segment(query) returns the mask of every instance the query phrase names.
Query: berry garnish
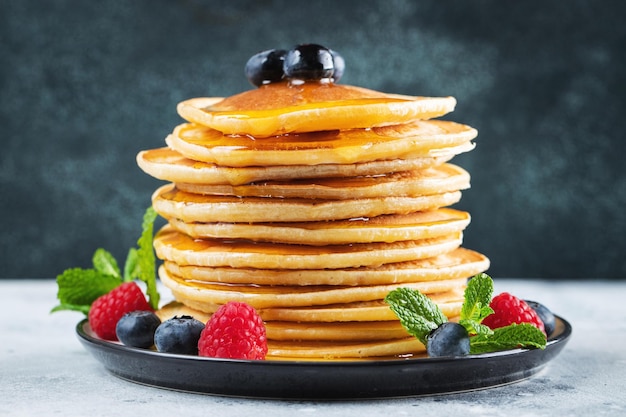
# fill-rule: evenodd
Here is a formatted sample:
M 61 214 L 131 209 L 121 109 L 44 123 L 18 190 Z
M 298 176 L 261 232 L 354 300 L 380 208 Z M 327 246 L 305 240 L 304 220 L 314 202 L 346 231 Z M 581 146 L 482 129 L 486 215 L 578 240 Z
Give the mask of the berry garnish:
M 334 70 L 332 78 L 334 82 L 338 82 L 344 74 L 345 70 L 345 61 L 343 57 L 337 52 L 333 50 L 329 50 L 333 58 Z
M 154 337 L 154 344 L 159 352 L 193 355 L 198 355 L 198 342 L 201 333 L 205 326 L 202 322 L 190 316 L 184 315 L 174 317 L 163 322 L 156 330 Z
M 162 322 L 159 318 L 153 311 L 133 311 L 125 314 L 117 323 L 116 328 L 116 334 L 119 341 L 125 345 L 140 348 L 150 348 L 154 343 L 154 335 L 157 328 Z
M 280 49 L 272 49 L 260 52 L 252 56 L 247 62 L 245 68 L 245 74 L 250 83 L 257 87 L 286 79 L 292 81 L 310 81 L 327 80 L 331 82 L 336 82 L 342 77 L 345 70 L 345 62 L 342 56 L 337 52 L 316 44 L 302 44 L 288 51 Z
M 268 350 L 265 326 L 261 318 L 253 307 L 245 303 L 231 301 L 221 306 L 212 316 L 202 332 L 198 345 L 199 356 L 236 359 L 263 360 Z
M 451 322 L 446 322 L 441 324 L 438 328 L 432 331 L 426 338 L 427 353 L 431 357 L 460 356 L 466 355 L 470 353 L 470 338 L 466 328 L 457 323 Z
M 522 347 L 543 349 L 546 345 L 546 337 L 542 329 L 528 323 L 511 324 L 495 329 L 488 327 L 485 322 L 487 317 L 491 317 L 494 310 L 490 305 L 493 291 L 493 281 L 489 276 L 483 273 L 470 278 L 464 294 L 464 300 L 458 325 L 463 327 L 469 338 L 469 353 L 474 354 L 498 351 Z M 434 356 L 463 354 L 465 347 L 464 333 L 459 331 L 458 327 L 450 325 L 447 318 L 433 301 L 417 290 L 401 287 L 390 292 L 385 299 L 408 333 L 414 336 L 423 343 L 430 355 Z
M 57 296 L 60 303 L 51 312 L 66 310 L 79 311 L 87 315 L 92 329 L 97 336 L 109 340 L 117 340 L 116 325 L 124 314 L 138 310 L 153 311 L 158 307 L 159 297 L 156 284 L 155 257 L 153 246 L 153 228 L 157 213 L 151 206 L 143 213 L 142 232 L 137 242 L 138 247 L 129 249 L 122 272 L 116 260 L 109 252 L 101 248 L 97 249 L 92 257 L 93 269 L 71 268 L 57 276 L 58 291 Z M 141 280 L 146 286 L 148 301 L 142 291 L 133 280 Z
M 544 325 L 544 329 L 547 336 L 550 336 L 556 327 L 556 319 L 554 314 L 544 305 L 538 302 L 534 301 L 525 300 L 526 304 L 530 307 L 537 313 Z
M 498 295 L 492 299 L 490 306 L 495 312 L 487 317 L 481 322 L 492 329 L 504 327 L 513 324 L 530 323 L 545 333 L 544 325 L 537 313 L 522 300 L 506 292 Z
M 258 87 L 262 85 L 282 80 L 284 74 L 283 71 L 283 64 L 286 51 L 279 49 L 272 49 L 266 51 L 260 52 L 251 57 L 247 62 L 245 68 L 245 74 L 250 83 Z
M 116 329 L 117 322 L 127 313 L 138 310 L 151 310 L 151 307 L 139 286 L 134 282 L 128 282 L 120 285 L 108 293 L 97 298 L 92 304 L 88 314 L 89 324 L 96 335 L 103 339 L 110 340 L 117 340 Z
M 334 71 L 334 66 L 333 57 L 329 49 L 316 44 L 302 44 L 288 51 L 284 59 L 283 70 L 285 77 L 289 79 L 308 80 L 319 80 L 333 77 Z

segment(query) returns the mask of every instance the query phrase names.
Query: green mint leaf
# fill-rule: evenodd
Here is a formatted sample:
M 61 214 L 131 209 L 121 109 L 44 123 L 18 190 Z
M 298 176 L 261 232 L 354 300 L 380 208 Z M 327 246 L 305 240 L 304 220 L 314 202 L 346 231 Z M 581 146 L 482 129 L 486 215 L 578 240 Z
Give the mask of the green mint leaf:
M 137 278 L 146 284 L 149 301 L 152 308 L 157 309 L 158 307 L 160 295 L 159 295 L 156 284 L 156 261 L 153 246 L 153 234 L 154 222 L 157 216 L 156 211 L 150 206 L 146 211 L 143 218 L 142 227 L 142 233 L 138 241 L 137 258 L 137 266 L 136 264 Z
M 426 346 L 426 338 L 431 331 L 435 329 L 441 324 L 447 321 L 447 318 L 433 301 L 419 291 L 408 288 L 397 288 L 389 293 L 385 298 L 385 302 L 389 304 L 391 309 L 396 315 L 407 332 L 417 338 L 421 342 Z
M 488 336 L 492 334 L 493 330 L 487 326 L 470 319 L 460 319 L 459 323 L 466 329 L 469 335 L 484 335 Z
M 77 311 L 82 313 L 86 315 L 88 315 L 90 309 L 90 305 L 83 305 L 61 304 L 57 305 L 59 306 L 54 307 L 51 311 L 51 313 L 59 311 Z
M 124 267 L 124 274 L 123 276 L 124 282 L 132 281 L 134 277 L 138 275 L 137 264 L 138 266 L 138 254 L 136 248 L 131 248 L 128 253 L 126 259 Z
M 534 326 L 528 323 L 512 324 L 505 327 L 494 329 L 492 335 L 478 335 L 470 338 L 470 353 L 474 354 L 491 352 L 519 348 L 517 347 L 536 348 L 544 349 L 546 345 L 546 338 L 543 332 Z
M 460 320 L 470 320 L 479 323 L 486 317 L 494 312 L 489 306 L 492 299 L 493 291 L 493 279 L 486 274 L 482 273 L 476 275 L 469 280 L 465 292 L 465 298 L 460 315 Z
M 52 311 L 69 310 L 88 312 L 90 306 L 94 300 L 102 295 L 107 293 L 121 284 L 121 279 L 112 275 L 108 275 L 94 269 L 71 268 L 57 276 L 58 291 L 57 295 L 60 305 L 55 307 Z
M 103 274 L 121 278 L 120 270 L 118 266 L 117 262 L 111 253 L 99 247 L 95 252 L 92 258 L 92 262 L 95 270 Z

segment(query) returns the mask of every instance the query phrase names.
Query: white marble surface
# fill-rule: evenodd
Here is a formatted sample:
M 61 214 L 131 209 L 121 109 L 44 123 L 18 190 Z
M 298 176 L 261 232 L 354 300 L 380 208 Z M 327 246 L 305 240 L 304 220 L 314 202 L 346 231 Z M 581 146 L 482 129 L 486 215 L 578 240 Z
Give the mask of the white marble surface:
M 508 291 L 522 297 L 541 301 L 572 323 L 573 334 L 569 343 L 557 358 L 538 374 L 531 378 L 511 385 L 474 392 L 428 397 L 383 400 L 318 402 L 241 399 L 177 392 L 135 384 L 114 377 L 81 346 L 74 332 L 75 325 L 82 317 L 79 313 L 65 312 L 49 314 L 49 310 L 55 305 L 56 285 L 54 281 L 0 280 L 0 341 L 0 416 L 131 416 L 135 415 L 166 416 L 243 416 L 258 415 L 278 417 L 298 415 L 305 416 L 402 416 L 406 415 L 453 416 L 617 416 L 626 415 L 626 310 L 624 302 L 626 282 L 570 281 L 566 282 L 496 279 L 496 292 Z

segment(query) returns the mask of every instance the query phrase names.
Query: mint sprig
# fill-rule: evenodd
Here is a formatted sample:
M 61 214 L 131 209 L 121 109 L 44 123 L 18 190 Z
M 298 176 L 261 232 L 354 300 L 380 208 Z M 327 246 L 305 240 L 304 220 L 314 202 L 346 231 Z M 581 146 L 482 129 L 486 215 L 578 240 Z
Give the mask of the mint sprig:
M 57 297 L 61 304 L 54 307 L 51 312 L 61 311 L 65 310 L 78 311 L 87 314 L 93 301 L 100 296 L 109 292 L 121 284 L 121 280 L 115 276 L 102 273 L 94 267 L 94 269 L 71 268 L 66 270 L 57 277 L 58 292 Z
M 385 298 L 385 301 L 399 318 L 402 325 L 409 333 L 426 345 L 426 338 L 431 331 L 435 329 L 448 320 L 435 303 L 429 298 L 420 292 L 409 288 L 397 288 L 389 293 Z
M 477 335 L 490 335 L 494 332 L 488 327 L 481 324 L 483 319 L 494 312 L 490 305 L 493 293 L 493 280 L 486 274 L 482 273 L 476 275 L 470 279 L 464 293 L 464 302 L 460 314 L 459 324 L 463 325 L 470 336 Z
M 476 275 L 470 279 L 464 293 L 464 301 L 460 315 L 459 324 L 464 326 L 470 337 L 470 353 L 474 354 L 491 352 L 522 347 L 543 349 L 546 345 L 546 338 L 543 332 L 534 326 L 527 323 L 511 325 L 493 330 L 482 324 L 483 319 L 493 313 L 490 304 L 493 293 L 493 279 L 486 274 L 482 273 Z M 426 346 L 429 333 L 443 323 L 447 321 L 446 317 L 432 300 L 417 290 L 406 288 L 396 288 L 384 298 L 409 334 L 413 335 Z
M 92 260 L 93 268 L 86 269 L 80 268 L 71 268 L 58 275 L 56 280 L 58 288 L 57 297 L 60 303 L 50 311 L 52 312 L 67 310 L 81 312 L 87 315 L 94 300 L 110 291 L 123 283 L 137 279 L 141 280 L 146 284 L 149 301 L 152 307 L 157 309 L 160 297 L 156 285 L 156 261 L 152 245 L 153 237 L 153 225 L 157 215 L 153 208 L 149 207 L 145 212 L 142 224 L 142 234 L 138 241 L 138 248 L 130 248 L 124 266 L 123 276 L 116 260 L 111 253 L 99 247 L 94 253 Z
M 160 297 L 156 285 L 156 261 L 153 246 L 153 225 L 158 213 L 150 206 L 146 211 L 143 218 L 142 227 L 143 231 L 138 241 L 138 249 L 134 252 L 137 259 L 133 270 L 137 278 L 145 283 L 147 288 L 147 293 L 151 307 L 157 309 Z M 133 255 L 129 251 L 129 256 Z
M 492 334 L 488 335 L 478 335 L 470 338 L 470 354 L 486 353 L 496 351 L 507 350 L 522 347 L 543 349 L 546 345 L 546 337 L 538 328 L 531 324 L 527 323 L 514 324 L 493 330 Z

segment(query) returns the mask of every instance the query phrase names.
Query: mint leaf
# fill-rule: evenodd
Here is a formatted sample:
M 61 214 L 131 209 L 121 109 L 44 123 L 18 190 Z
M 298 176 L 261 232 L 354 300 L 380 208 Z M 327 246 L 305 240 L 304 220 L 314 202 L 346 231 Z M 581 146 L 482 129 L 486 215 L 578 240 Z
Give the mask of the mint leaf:
M 543 349 L 546 345 L 546 338 L 543 332 L 531 324 L 527 323 L 513 324 L 505 327 L 494 329 L 492 335 L 478 335 L 470 338 L 470 353 L 474 354 L 513 349 L 520 347 L 535 348 Z
M 58 291 L 57 296 L 60 304 L 52 309 L 52 311 L 68 310 L 88 312 L 90 306 L 95 299 L 120 285 L 121 279 L 117 277 L 103 273 L 94 269 L 71 268 L 57 276 Z
M 153 207 L 149 206 L 143 217 L 142 228 L 142 233 L 138 241 L 136 272 L 136 277 L 145 283 L 147 287 L 146 291 L 152 308 L 157 309 L 160 297 L 156 285 L 156 261 L 153 246 L 153 229 L 157 214 Z
M 484 318 L 493 313 L 493 310 L 489 305 L 492 299 L 493 291 L 493 279 L 486 274 L 482 273 L 476 275 L 470 279 L 464 293 L 464 302 L 461 310 L 459 323 L 464 326 L 470 335 L 488 335 L 492 333 L 491 329 L 481 323 Z
M 90 305 L 79 305 L 67 304 L 61 303 L 55 307 L 50 311 L 51 313 L 59 311 L 76 311 L 81 312 L 86 315 L 88 315 L 90 309 Z
M 138 275 L 137 267 L 138 261 L 138 256 L 136 248 L 131 248 L 128 253 L 126 259 L 124 267 L 124 274 L 123 276 L 124 282 L 132 281 L 134 277 Z
M 493 313 L 493 311 L 489 306 L 492 299 L 493 291 L 493 280 L 486 274 L 482 273 L 476 275 L 469 280 L 464 294 L 465 298 L 460 315 L 461 320 L 468 319 L 480 323 L 484 318 Z
M 389 304 L 391 309 L 396 315 L 407 332 L 417 338 L 421 342 L 426 346 L 426 338 L 431 331 L 437 328 L 441 324 L 448 321 L 446 317 L 432 300 L 417 290 L 406 288 L 397 288 L 389 293 L 385 298 L 385 302 Z
M 462 319 L 458 321 L 467 331 L 470 336 L 479 335 L 490 336 L 493 332 L 493 330 L 487 326 L 479 323 L 473 320 L 467 319 Z
M 120 270 L 118 266 L 117 262 L 111 253 L 99 247 L 95 252 L 92 258 L 92 262 L 95 270 L 103 274 L 121 278 Z

